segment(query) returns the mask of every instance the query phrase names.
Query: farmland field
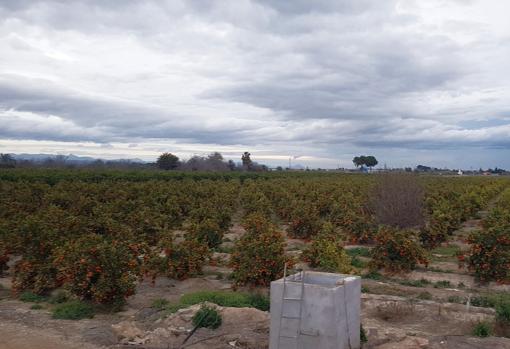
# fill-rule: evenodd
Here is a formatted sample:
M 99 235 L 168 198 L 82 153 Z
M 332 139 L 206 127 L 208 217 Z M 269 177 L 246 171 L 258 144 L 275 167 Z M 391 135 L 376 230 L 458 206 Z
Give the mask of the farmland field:
M 239 297 L 239 304 L 260 309 L 250 317 L 262 316 L 257 324 L 231 325 L 229 333 L 215 338 L 203 347 L 222 348 L 231 341 L 244 348 L 266 348 L 268 323 L 263 304 L 271 280 L 281 277 L 285 262 L 292 268 L 357 274 L 363 276 L 362 323 L 371 345 L 382 348 L 412 348 L 427 344 L 431 348 L 446 348 L 440 341 L 481 347 L 508 347 L 509 343 L 504 337 L 510 335 L 510 243 L 510 179 L 503 177 L 449 177 L 402 174 L 352 174 L 309 172 L 239 173 L 185 173 L 158 171 L 0 170 L 0 281 L 0 318 L 7 325 L 27 327 L 35 331 L 45 325 L 57 338 L 69 336 L 89 346 L 116 346 L 117 342 L 158 346 L 183 341 L 185 332 L 162 333 L 155 324 L 175 320 L 175 310 L 192 304 L 184 300 L 197 297 L 196 291 L 234 292 L 226 298 Z M 50 318 L 57 308 L 74 302 L 90 308 L 97 314 L 94 318 L 72 323 Z M 88 328 L 103 328 L 110 336 L 87 336 Z M 207 338 L 216 332 L 205 329 L 196 333 L 196 338 Z M 500 338 L 479 339 L 486 334 Z M 28 315 L 20 317 L 18 311 L 26 311 Z

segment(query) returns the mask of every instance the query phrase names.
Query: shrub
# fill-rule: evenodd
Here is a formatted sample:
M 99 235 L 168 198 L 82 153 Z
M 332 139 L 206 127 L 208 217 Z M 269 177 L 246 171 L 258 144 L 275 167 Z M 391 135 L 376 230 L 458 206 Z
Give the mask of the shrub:
M 472 332 L 474 336 L 485 338 L 483 337 L 489 337 L 492 333 L 492 328 L 490 324 L 482 321 L 477 323 L 474 327 Z
M 351 259 L 343 247 L 343 242 L 338 234 L 333 231 L 333 227 L 329 224 L 325 224 L 322 232 L 312 238 L 310 245 L 303 251 L 303 260 L 309 263 L 311 267 L 318 268 L 324 271 L 331 272 L 349 273 L 352 269 L 351 264 Z
M 221 324 L 222 320 L 221 316 L 217 310 L 213 308 L 206 305 L 202 305 L 201 307 L 193 317 L 192 320 L 193 325 L 197 327 L 203 327 L 207 328 L 214 329 L 218 328 Z
M 459 258 L 460 264 L 467 263 L 469 271 L 473 271 L 476 279 L 482 282 L 495 281 L 502 283 L 510 282 L 510 230 L 498 227 L 494 227 L 484 231 L 471 233 L 468 238 L 468 242 L 471 246 L 466 256 L 460 254 Z
M 498 322 L 506 324 L 510 324 L 510 302 L 508 301 L 504 301 L 496 305 L 496 318 Z
M 126 298 L 134 294 L 137 280 L 141 273 L 141 265 L 137 257 L 139 252 L 136 245 L 115 240 L 111 241 L 99 235 L 91 234 L 67 243 L 57 251 L 56 262 L 59 268 L 59 278 L 67 289 L 73 294 L 83 299 L 90 300 L 96 303 L 107 304 L 123 304 Z
M 415 241 L 412 231 L 402 231 L 384 226 L 380 228 L 376 238 L 376 245 L 372 251 L 372 259 L 369 264 L 370 268 L 373 270 L 383 269 L 390 273 L 395 273 L 408 272 L 416 268 L 418 264 L 428 265 L 428 261 L 424 249 Z
M 63 319 L 76 320 L 88 318 L 94 318 L 94 308 L 90 305 L 86 303 L 78 301 L 74 301 L 72 302 L 65 303 L 56 306 L 53 310 L 52 316 L 56 319 Z
M 286 256 L 284 251 L 285 243 L 283 235 L 271 224 L 266 219 L 261 216 L 255 216 L 246 221 L 245 225 L 246 233 L 235 243 L 234 252 L 231 257 L 230 261 L 230 265 L 233 269 L 232 277 L 238 287 L 240 285 L 267 286 L 272 281 L 282 276 L 285 263 L 290 267 L 293 263 L 292 259 Z
M 64 291 L 58 291 L 57 293 L 53 295 L 49 298 L 48 302 L 52 304 L 59 304 L 67 302 L 69 299 L 70 298 L 68 293 Z

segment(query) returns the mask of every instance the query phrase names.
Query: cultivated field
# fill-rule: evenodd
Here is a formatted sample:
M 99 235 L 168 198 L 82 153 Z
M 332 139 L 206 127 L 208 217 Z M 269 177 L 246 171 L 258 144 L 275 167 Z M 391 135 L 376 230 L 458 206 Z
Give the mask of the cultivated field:
M 223 323 L 217 328 L 199 328 L 186 345 L 195 348 L 268 348 L 268 282 L 281 277 L 285 263 L 295 269 L 350 273 L 362 276 L 362 332 L 367 336 L 366 348 L 510 348 L 510 293 L 510 179 L 502 177 L 447 177 L 404 174 L 361 175 L 311 172 L 293 173 L 197 173 L 187 174 L 153 171 L 115 172 L 111 171 L 33 170 L 0 170 L 0 337 L 6 349 L 130 347 L 157 348 L 178 347 L 193 327 L 193 319 L 204 301 L 219 312 Z

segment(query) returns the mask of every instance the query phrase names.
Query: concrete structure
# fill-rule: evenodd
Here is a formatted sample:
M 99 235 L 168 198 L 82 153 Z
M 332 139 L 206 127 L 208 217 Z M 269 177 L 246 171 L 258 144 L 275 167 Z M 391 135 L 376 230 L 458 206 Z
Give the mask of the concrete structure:
M 360 277 L 347 275 L 316 272 L 301 272 L 278 280 L 271 283 L 271 306 L 270 349 L 360 349 L 360 313 L 361 281 Z

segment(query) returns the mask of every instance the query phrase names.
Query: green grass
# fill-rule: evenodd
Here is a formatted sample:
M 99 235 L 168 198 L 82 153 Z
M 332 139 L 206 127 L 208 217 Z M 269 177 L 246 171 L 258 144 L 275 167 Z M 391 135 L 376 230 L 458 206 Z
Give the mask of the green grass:
M 189 293 L 182 296 L 179 302 L 184 305 L 192 305 L 204 302 L 210 302 L 221 306 L 232 307 L 251 307 L 266 311 L 269 310 L 269 301 L 268 297 L 258 294 L 252 294 L 236 292 L 208 291 L 198 291 L 200 292 Z
M 368 279 L 370 279 L 378 281 L 383 279 L 384 277 L 383 275 L 376 271 L 372 271 L 368 273 L 364 275 L 363 274 L 363 278 Z
M 414 287 L 425 287 L 428 285 L 430 285 L 430 281 L 427 280 L 422 278 L 423 279 L 417 280 L 399 280 L 397 281 L 400 285 Z
M 417 299 L 424 300 L 432 300 L 433 297 L 432 294 L 426 291 L 422 292 L 420 292 L 416 297 Z
M 156 309 L 161 310 L 165 309 L 170 303 L 168 300 L 160 298 L 153 300 L 152 304 L 151 302 L 151 307 Z
M 76 320 L 94 317 L 95 312 L 93 307 L 86 303 L 78 301 L 69 302 L 57 305 L 53 310 L 52 316 L 56 319 L 63 319 Z
M 358 247 L 350 249 L 345 249 L 347 254 L 352 257 L 369 257 L 371 256 L 371 252 L 369 248 L 363 247 Z
M 47 297 L 39 295 L 36 294 L 30 291 L 26 291 L 22 293 L 21 293 L 19 297 L 19 299 L 23 302 L 30 302 L 37 303 L 45 301 L 47 298 Z
M 442 280 L 434 283 L 434 288 L 448 288 L 452 287 L 451 282 L 446 280 Z
M 463 297 L 458 296 L 454 295 L 455 296 L 449 296 L 447 299 L 448 302 L 451 303 L 464 304 L 466 303 L 466 299 Z
M 37 304 L 34 304 L 29 308 L 35 310 L 43 309 L 44 308 L 41 304 L 35 303 Z
M 361 259 L 356 256 L 353 256 L 351 259 L 351 265 L 354 267 L 362 269 L 366 267 L 367 267 L 368 263 L 365 261 Z
M 432 257 L 432 258 L 436 260 L 455 259 L 457 255 L 461 250 L 459 246 L 455 245 L 449 245 L 445 246 L 441 246 L 437 247 L 431 251 Z
M 164 299 L 155 299 L 152 303 L 152 307 L 165 312 L 166 314 L 170 314 L 174 313 L 180 309 L 193 305 L 208 302 L 216 304 L 220 306 L 229 307 L 250 307 L 265 311 L 268 311 L 270 303 L 269 298 L 263 295 L 237 292 L 215 291 L 200 291 L 183 295 L 178 303 L 172 303 Z

